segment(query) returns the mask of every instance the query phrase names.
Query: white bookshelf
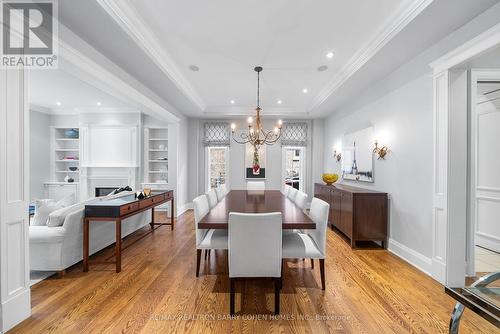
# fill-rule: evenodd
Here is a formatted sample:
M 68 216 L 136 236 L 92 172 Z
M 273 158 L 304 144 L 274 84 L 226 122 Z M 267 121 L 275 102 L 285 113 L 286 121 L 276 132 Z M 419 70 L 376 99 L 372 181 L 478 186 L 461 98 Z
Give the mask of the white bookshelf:
M 164 127 L 148 127 L 144 129 L 144 149 L 143 164 L 144 180 L 141 184 L 141 188 L 150 188 L 154 190 L 168 190 L 172 189 L 169 183 L 168 174 L 169 152 L 168 148 L 169 144 L 168 135 L 168 128 Z M 158 210 L 162 210 L 166 211 L 167 215 L 170 215 L 170 202 L 158 206 Z
M 68 176 L 74 179 L 74 183 L 78 183 L 80 178 L 80 136 L 77 138 L 69 138 L 66 134 L 67 131 L 73 129 L 79 130 L 78 128 L 72 127 L 51 127 L 51 179 L 49 182 L 65 183 L 65 177 Z M 74 171 L 70 170 L 70 168 L 78 168 Z
M 168 184 L 168 128 L 164 127 L 153 128 L 153 127 L 144 128 L 144 183 L 151 184 L 151 183 L 155 184 L 164 185 Z

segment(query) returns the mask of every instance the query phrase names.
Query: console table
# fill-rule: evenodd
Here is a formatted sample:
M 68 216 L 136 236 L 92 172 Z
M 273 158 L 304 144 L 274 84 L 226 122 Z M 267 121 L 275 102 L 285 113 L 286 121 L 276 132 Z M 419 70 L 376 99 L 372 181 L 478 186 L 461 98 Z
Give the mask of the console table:
M 357 241 L 380 241 L 383 248 L 387 247 L 388 200 L 388 193 L 354 187 L 342 184 L 328 185 L 317 183 L 315 185 L 315 196 L 325 201 L 330 204 L 329 221 L 333 230 L 335 228 L 350 239 L 351 248 L 356 248 Z
M 153 231 L 155 226 L 170 225 L 172 230 L 174 229 L 174 201 L 173 190 L 167 191 L 154 191 L 148 197 L 141 199 L 136 199 L 135 194 L 107 200 L 103 199 L 93 202 L 88 203 L 85 207 L 85 212 L 83 234 L 83 271 L 87 272 L 89 269 L 89 226 L 91 221 L 95 223 L 115 222 L 116 240 L 115 248 L 116 268 L 118 274 L 121 270 L 121 255 L 122 249 L 121 226 L 122 220 L 147 210 L 151 210 L 152 218 L 150 225 Z M 171 222 L 155 222 L 154 217 L 154 208 L 171 200 Z

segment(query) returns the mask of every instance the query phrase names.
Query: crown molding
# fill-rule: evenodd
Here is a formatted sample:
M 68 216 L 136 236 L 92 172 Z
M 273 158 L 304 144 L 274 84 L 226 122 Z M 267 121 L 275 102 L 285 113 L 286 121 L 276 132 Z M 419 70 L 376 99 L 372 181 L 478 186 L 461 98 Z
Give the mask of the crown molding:
M 160 42 L 145 24 L 143 19 L 139 17 L 135 10 L 129 4 L 124 1 L 112 0 L 96 0 L 98 4 L 102 7 L 137 44 L 184 94 L 189 99 L 202 111 L 206 108 L 206 104 L 201 97 L 183 74 L 169 53 L 162 47 Z
M 428 65 L 433 69 L 434 74 L 438 74 L 462 63 L 473 57 L 478 55 L 499 44 L 500 44 L 500 24 L 497 24 L 479 35 L 446 54 Z
M 308 109 L 310 112 L 317 108 L 330 96 L 338 89 L 379 51 L 413 20 L 426 8 L 435 0 L 409 0 L 410 3 L 403 8 L 385 23 L 375 37 L 363 45 L 349 60 L 342 68 L 339 73 L 332 78 L 313 100 Z
M 53 110 L 50 108 L 45 107 L 37 104 L 31 103 L 29 105 L 29 110 L 34 111 L 41 113 L 48 114 L 48 115 L 53 114 Z

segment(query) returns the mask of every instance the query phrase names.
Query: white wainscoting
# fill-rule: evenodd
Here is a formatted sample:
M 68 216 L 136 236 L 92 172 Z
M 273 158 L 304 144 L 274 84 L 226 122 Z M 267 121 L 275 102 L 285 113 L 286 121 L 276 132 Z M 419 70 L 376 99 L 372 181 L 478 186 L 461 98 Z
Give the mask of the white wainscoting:
M 0 70 L 0 200 L 0 288 L 1 304 L 0 331 L 5 332 L 31 315 L 29 276 L 28 205 L 29 189 L 29 113 L 27 100 L 29 83 L 27 74 L 22 70 Z

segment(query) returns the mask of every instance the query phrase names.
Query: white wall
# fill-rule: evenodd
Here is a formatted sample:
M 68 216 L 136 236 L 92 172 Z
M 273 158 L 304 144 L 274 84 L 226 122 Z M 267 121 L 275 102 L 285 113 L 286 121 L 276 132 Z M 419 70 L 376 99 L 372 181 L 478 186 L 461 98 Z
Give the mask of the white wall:
M 375 160 L 374 166 L 375 180 L 373 184 L 367 183 L 345 182 L 365 188 L 371 188 L 390 193 L 390 239 L 419 253 L 429 259 L 432 254 L 432 182 L 433 136 L 432 79 L 428 73 L 377 100 L 344 117 L 329 116 L 325 121 L 325 136 L 324 169 L 329 172 L 336 172 L 340 174 L 340 164 L 334 160 L 331 148 L 339 142 L 344 134 L 368 122 L 374 125 L 375 135 L 380 138 L 381 144 L 388 145 L 391 151 L 385 160 Z M 399 244 L 389 242 L 389 248 Z
M 50 133 L 49 129 L 50 119 L 50 115 L 32 110 L 30 112 L 30 177 L 30 199 L 40 198 L 44 198 L 45 194 L 45 191 L 43 183 L 50 180 Z

